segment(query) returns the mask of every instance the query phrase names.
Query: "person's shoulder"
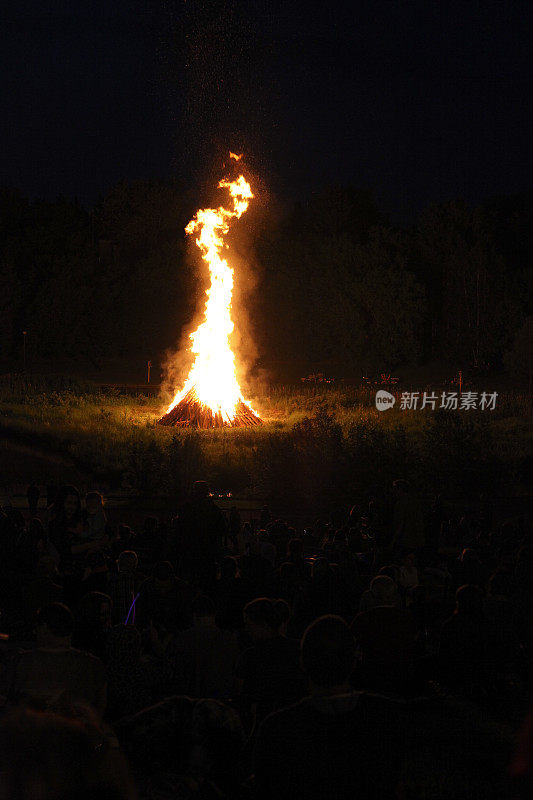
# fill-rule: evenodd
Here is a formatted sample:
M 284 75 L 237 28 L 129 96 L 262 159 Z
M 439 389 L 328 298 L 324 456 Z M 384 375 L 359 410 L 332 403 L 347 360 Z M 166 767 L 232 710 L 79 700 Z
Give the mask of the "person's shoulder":
M 298 702 L 277 710 L 267 715 L 261 724 L 261 731 L 265 734 L 275 734 L 280 731 L 286 731 L 296 721 L 300 721 L 307 718 L 310 714 L 309 698 L 304 698 Z
M 26 666 L 35 662 L 39 660 L 39 656 L 38 655 L 39 651 L 35 648 L 29 648 L 27 649 L 22 649 L 17 652 L 13 655 L 13 662 L 17 668 Z
M 456 627 L 457 623 L 457 614 L 452 614 L 446 619 L 442 623 L 441 628 L 441 632 L 451 631 Z
M 350 626 L 353 629 L 365 624 L 368 620 L 372 619 L 374 615 L 370 612 L 374 612 L 374 607 L 369 608 L 364 608 L 357 613 L 353 619 Z
M 68 658 L 88 669 L 92 669 L 94 671 L 105 671 L 102 660 L 97 656 L 86 651 L 75 648 L 71 648 L 65 653 L 68 653 Z
M 403 708 L 407 702 L 402 696 L 391 695 L 368 691 L 362 691 L 358 693 L 359 695 L 359 701 L 360 707 L 372 710 L 381 711 L 387 714 L 393 711 L 397 712 Z
M 139 584 L 139 593 L 143 592 L 148 591 L 153 588 L 154 584 L 154 580 L 152 576 L 145 576 Z

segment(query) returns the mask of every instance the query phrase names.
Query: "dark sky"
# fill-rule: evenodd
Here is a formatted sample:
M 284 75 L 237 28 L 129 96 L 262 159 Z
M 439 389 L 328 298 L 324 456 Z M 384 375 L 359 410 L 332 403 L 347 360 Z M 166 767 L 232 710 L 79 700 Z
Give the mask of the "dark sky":
M 53 197 L 61 193 L 92 202 L 118 179 L 176 176 L 191 183 L 211 175 L 223 150 L 243 147 L 254 169 L 275 191 L 299 196 L 325 185 L 343 182 L 373 188 L 387 209 L 402 214 L 432 201 L 459 196 L 472 200 L 531 188 L 532 96 L 532 41 L 533 3 L 508 0 L 345 0 L 313 3 L 300 0 L 166 0 L 19 0 L 2 4 L 0 81 L 2 89 L 0 149 L 1 180 L 35 196 Z

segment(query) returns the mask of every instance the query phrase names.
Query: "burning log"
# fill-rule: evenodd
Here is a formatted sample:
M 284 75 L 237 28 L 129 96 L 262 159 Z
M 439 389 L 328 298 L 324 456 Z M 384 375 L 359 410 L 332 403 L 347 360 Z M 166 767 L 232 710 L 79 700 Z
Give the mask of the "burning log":
M 243 401 L 239 401 L 235 410 L 235 414 L 231 417 L 223 415 L 220 410 L 214 413 L 211 408 L 200 401 L 193 386 L 177 405 L 168 412 L 159 420 L 159 424 L 166 426 L 189 427 L 206 429 L 210 428 L 233 427 L 249 427 L 261 424 L 261 420 Z

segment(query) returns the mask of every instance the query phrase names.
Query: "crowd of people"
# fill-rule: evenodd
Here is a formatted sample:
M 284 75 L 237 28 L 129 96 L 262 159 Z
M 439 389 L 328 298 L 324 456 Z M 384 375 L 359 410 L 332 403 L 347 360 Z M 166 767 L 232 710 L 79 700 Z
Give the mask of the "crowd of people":
M 198 480 L 191 497 L 171 520 L 146 517 L 140 530 L 108 521 L 103 496 L 95 490 L 82 496 L 74 486 L 50 487 L 45 502 L 34 482 L 27 488 L 28 511 L 4 505 L 0 513 L 0 692 L 4 712 L 0 724 L 0 798 L 150 798 L 246 798 L 262 800 L 309 798 L 522 798 L 531 792 L 533 769 L 533 720 L 526 717 L 532 670 L 533 546 L 525 518 L 499 519 L 485 497 L 465 514 L 452 514 L 438 498 L 427 508 L 406 480 L 397 480 L 389 494 L 375 491 L 362 506 L 337 510 L 308 527 L 292 526 L 265 507 L 245 522 L 235 506 L 227 514 L 216 505 L 206 483 Z M 507 711 L 517 708 L 526 721 L 520 734 Z

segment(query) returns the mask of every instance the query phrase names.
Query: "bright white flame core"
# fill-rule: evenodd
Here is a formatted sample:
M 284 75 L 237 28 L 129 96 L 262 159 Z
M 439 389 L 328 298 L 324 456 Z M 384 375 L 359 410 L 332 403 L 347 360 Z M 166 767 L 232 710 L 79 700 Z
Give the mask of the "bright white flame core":
M 198 233 L 196 243 L 209 267 L 211 284 L 206 292 L 205 321 L 190 335 L 192 352 L 196 357 L 184 387 L 174 398 L 166 413 L 170 412 L 193 387 L 199 401 L 210 408 L 213 414 L 220 413 L 225 421 L 230 422 L 235 417 L 237 404 L 244 399 L 237 381 L 234 355 L 229 344 L 229 337 L 235 327 L 231 317 L 231 305 L 233 286 L 233 270 L 221 255 L 225 235 L 228 231 L 231 219 L 240 217 L 246 211 L 253 196 L 250 186 L 241 174 L 235 182 L 221 181 L 218 188 L 227 188 L 233 201 L 233 211 L 224 208 L 212 209 L 200 209 L 185 228 L 187 234 Z

